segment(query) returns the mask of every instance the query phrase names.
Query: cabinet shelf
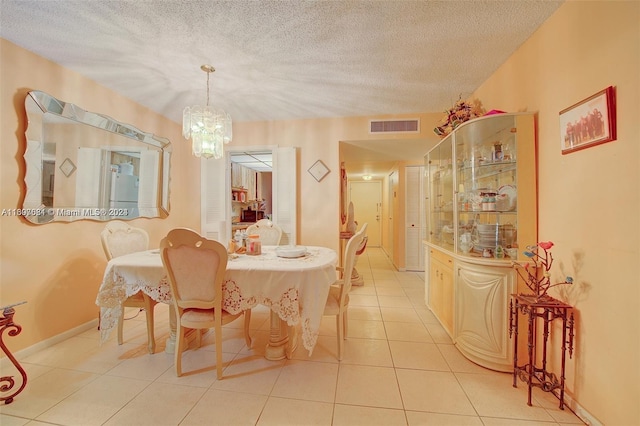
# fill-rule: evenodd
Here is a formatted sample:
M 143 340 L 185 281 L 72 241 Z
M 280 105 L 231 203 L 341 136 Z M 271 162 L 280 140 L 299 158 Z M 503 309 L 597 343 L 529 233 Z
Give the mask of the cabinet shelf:
M 508 319 L 506 315 L 509 295 L 517 290 L 517 275 L 511 266 L 511 260 L 527 261 L 520 249 L 513 259 L 506 254 L 505 248 L 524 247 L 537 242 L 537 213 L 534 116 L 528 113 L 514 113 L 489 116 L 471 120 L 460 125 L 425 155 L 425 195 L 427 218 L 427 232 L 425 262 L 425 294 L 432 296 L 429 306 L 450 333 L 456 346 L 463 355 L 480 365 L 499 371 L 513 371 L 513 353 L 508 342 Z M 443 269 L 441 256 L 447 256 L 453 260 L 453 273 Z M 452 303 L 442 296 L 444 290 L 453 292 L 453 320 L 447 313 Z M 508 158 L 500 161 L 483 161 L 488 158 Z

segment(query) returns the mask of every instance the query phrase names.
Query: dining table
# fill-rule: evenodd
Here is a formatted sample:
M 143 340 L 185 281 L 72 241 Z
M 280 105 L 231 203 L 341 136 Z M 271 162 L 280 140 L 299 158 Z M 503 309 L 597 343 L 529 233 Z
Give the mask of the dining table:
M 294 250 L 281 250 L 282 246 L 263 246 L 261 254 L 256 255 L 242 254 L 229 254 L 223 286 L 222 308 L 233 315 L 261 304 L 270 308 L 270 334 L 264 357 L 271 360 L 290 358 L 297 345 L 298 338 L 296 325 L 300 325 L 302 341 L 310 356 L 317 341 L 319 329 L 330 287 L 336 280 L 337 253 L 332 249 L 316 246 L 296 246 Z M 123 313 L 121 306 L 123 301 L 141 290 L 155 301 L 167 304 L 173 303 L 170 285 L 158 249 L 124 255 L 111 259 L 107 264 L 95 303 L 100 307 L 100 320 L 101 342 L 106 341 Z M 165 351 L 171 353 L 175 351 L 176 324 L 175 311 L 172 307 L 170 311 L 170 332 Z

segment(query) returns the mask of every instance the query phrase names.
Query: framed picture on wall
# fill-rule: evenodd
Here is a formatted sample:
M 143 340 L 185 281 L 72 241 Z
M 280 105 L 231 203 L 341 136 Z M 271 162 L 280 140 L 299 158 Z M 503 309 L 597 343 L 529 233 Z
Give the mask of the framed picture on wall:
M 308 170 L 308 171 L 319 183 L 330 171 L 326 165 L 320 160 L 317 160 Z
M 596 145 L 615 140 L 616 136 L 615 91 L 612 85 L 560 112 L 560 139 L 562 155 Z

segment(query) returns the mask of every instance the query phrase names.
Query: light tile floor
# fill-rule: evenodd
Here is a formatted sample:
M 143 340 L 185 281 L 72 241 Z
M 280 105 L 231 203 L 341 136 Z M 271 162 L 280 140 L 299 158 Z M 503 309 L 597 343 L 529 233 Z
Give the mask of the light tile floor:
M 349 313 L 349 334 L 342 363 L 337 361 L 336 327 L 334 317 L 324 318 L 317 346 L 311 356 L 300 346 L 291 360 L 267 361 L 263 355 L 269 332 L 268 312 L 264 307 L 254 308 L 251 326 L 254 343 L 252 350 L 245 347 L 240 320 L 225 327 L 223 334 L 224 379 L 216 380 L 213 331 L 205 335 L 202 349 L 184 352 L 183 370 L 191 373 L 179 378 L 174 375 L 173 356 L 164 352 L 164 342 L 168 336 L 168 306 L 160 304 L 156 307 L 157 350 L 153 356 L 146 351 L 145 316 L 129 309 L 125 315 L 135 317 L 125 322 L 125 343 L 118 347 L 113 334 L 108 342 L 100 346 L 98 330 L 91 330 L 20 360 L 29 375 L 27 388 L 11 405 L 0 405 L 0 423 L 4 426 L 55 424 L 60 425 L 330 425 L 339 426 L 380 425 L 535 425 L 583 424 L 568 408 L 561 412 L 554 396 L 535 390 L 533 407 L 526 406 L 526 387 L 512 388 L 512 375 L 487 370 L 468 361 L 459 353 L 444 330 L 425 305 L 423 273 L 396 272 L 381 249 L 369 248 L 358 260 L 357 269 L 364 276 L 365 286 L 353 288 Z M 3 375 L 9 374 L 7 364 L 3 363 Z

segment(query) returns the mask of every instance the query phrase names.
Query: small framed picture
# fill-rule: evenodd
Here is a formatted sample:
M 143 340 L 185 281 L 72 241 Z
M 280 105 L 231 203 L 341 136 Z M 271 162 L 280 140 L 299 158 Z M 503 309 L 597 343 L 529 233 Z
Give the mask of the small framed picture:
M 615 92 L 614 87 L 611 86 L 583 100 L 559 113 L 561 148 L 563 155 L 569 153 L 596 145 L 615 140 L 616 136 L 616 117 Z
M 64 174 L 67 177 L 71 176 L 76 169 L 76 167 L 74 163 L 68 158 L 66 158 L 60 166 L 59 168 Z
M 330 171 L 326 165 L 320 160 L 317 160 L 308 170 L 308 171 L 319 183 Z

